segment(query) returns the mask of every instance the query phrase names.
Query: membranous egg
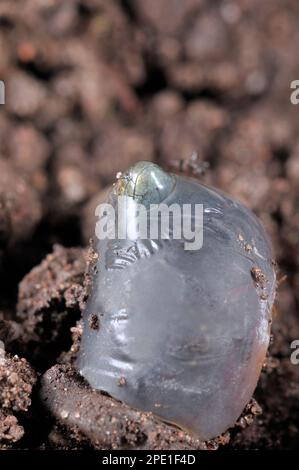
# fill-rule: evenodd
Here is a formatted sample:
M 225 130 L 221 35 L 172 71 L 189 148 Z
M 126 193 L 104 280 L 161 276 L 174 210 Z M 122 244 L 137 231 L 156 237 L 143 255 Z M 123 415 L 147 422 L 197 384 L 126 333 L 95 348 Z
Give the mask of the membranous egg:
M 119 177 L 107 201 L 114 210 L 105 214 L 110 236 L 96 239 L 95 249 L 98 256 L 90 294 L 84 316 L 84 328 L 78 362 L 79 371 L 95 389 L 101 390 L 136 408 L 151 412 L 164 420 L 189 431 L 204 440 L 217 436 L 234 424 L 254 392 L 269 343 L 271 312 L 275 294 L 276 278 L 270 243 L 262 226 L 253 213 L 232 198 L 193 179 L 169 174 L 153 163 L 140 162 Z M 169 234 L 165 236 L 167 225 L 155 207 L 160 204 L 190 215 L 194 228 L 199 221 L 200 242 L 193 246 L 181 229 L 182 237 L 174 237 L 174 223 L 169 224 Z M 138 230 L 136 205 L 143 205 L 143 223 L 154 219 L 162 229 L 151 238 L 151 233 L 141 236 Z M 130 236 L 119 236 L 120 221 L 126 222 Z M 126 202 L 119 207 L 119 200 Z M 195 207 L 202 208 L 196 213 Z

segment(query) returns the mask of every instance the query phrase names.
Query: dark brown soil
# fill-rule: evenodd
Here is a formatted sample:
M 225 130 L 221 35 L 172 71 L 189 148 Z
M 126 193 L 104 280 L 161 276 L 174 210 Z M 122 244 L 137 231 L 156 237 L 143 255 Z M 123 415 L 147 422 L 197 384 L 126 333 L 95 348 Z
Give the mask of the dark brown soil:
M 299 3 L 295 0 L 276 1 L 244 0 L 225 1 L 191 0 L 75 0 L 67 1 L 2 0 L 0 4 L 0 78 L 6 85 L 6 104 L 0 106 L 0 321 L 0 357 L 0 448 L 119 448 L 186 449 L 197 448 L 220 449 L 282 449 L 299 447 L 299 366 L 291 363 L 291 342 L 299 337 L 299 131 L 298 108 L 290 102 L 290 82 L 299 78 L 298 25 Z M 211 442 L 203 443 L 174 428 L 91 389 L 76 374 L 72 367 L 79 347 L 81 328 L 80 317 L 87 296 L 93 264 L 93 253 L 86 248 L 94 230 L 94 208 L 104 197 L 116 174 L 139 160 L 157 161 L 165 168 L 196 176 L 240 199 L 260 217 L 273 241 L 281 281 L 273 317 L 273 336 L 269 354 L 255 394 L 256 402 L 251 402 L 232 431 Z M 264 274 L 255 270 L 252 280 L 261 286 Z M 100 323 L 91 318 L 91 328 L 100 327 Z

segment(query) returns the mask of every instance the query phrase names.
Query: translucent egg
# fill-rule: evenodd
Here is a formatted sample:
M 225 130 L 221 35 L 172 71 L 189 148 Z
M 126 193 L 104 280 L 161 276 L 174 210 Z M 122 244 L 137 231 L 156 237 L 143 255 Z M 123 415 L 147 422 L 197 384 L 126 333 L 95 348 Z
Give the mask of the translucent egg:
M 117 216 L 119 212 L 118 202 L 120 195 L 126 199 L 124 215 L 129 227 L 136 225 L 136 212 L 131 210 L 135 203 L 144 205 L 149 219 L 153 204 L 163 203 L 168 207 L 176 203 L 181 209 L 185 205 L 203 205 L 202 246 L 197 249 L 186 249 L 185 239 L 174 239 L 171 232 L 168 240 L 161 235 L 155 238 L 145 237 L 119 238 L 117 232 L 114 239 L 98 239 L 95 246 L 98 257 L 90 294 L 84 316 L 84 328 L 78 363 L 79 371 L 95 389 L 102 390 L 133 407 L 151 412 L 162 419 L 190 432 L 202 439 L 215 437 L 234 424 L 254 392 L 269 343 L 271 312 L 275 294 L 276 278 L 270 243 L 262 226 L 253 213 L 232 198 L 193 179 L 169 174 L 153 163 L 140 162 L 119 177 L 108 199 Z M 118 221 L 107 220 L 116 227 Z

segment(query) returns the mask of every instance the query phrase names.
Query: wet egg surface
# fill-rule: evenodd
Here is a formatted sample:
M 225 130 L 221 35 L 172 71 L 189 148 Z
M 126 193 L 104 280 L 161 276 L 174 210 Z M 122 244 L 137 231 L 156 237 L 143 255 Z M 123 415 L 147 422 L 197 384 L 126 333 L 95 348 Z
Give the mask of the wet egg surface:
M 80 372 L 92 386 L 136 408 L 152 412 L 162 419 L 189 431 L 204 440 L 215 437 L 234 424 L 254 392 L 269 343 L 271 312 L 275 294 L 276 280 L 270 243 L 262 226 L 253 213 L 232 198 L 193 179 L 168 174 L 152 163 L 140 162 L 119 178 L 108 200 L 115 208 L 120 195 L 145 205 L 149 214 L 151 203 L 175 204 L 203 204 L 203 246 L 196 250 L 186 250 L 182 240 L 144 239 L 98 239 L 95 246 L 98 257 L 91 290 L 84 316 L 84 328 L 78 363 Z M 129 210 L 126 214 L 128 223 L 134 224 L 134 217 Z

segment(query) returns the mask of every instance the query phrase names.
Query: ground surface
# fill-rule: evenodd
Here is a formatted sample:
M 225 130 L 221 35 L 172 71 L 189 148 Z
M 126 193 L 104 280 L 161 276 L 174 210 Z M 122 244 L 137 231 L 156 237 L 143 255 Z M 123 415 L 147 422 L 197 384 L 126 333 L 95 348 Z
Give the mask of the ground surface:
M 299 78 L 298 40 L 299 36 L 298 22 L 299 6 L 296 0 L 277 1 L 240 0 L 236 1 L 176 0 L 71 0 L 62 2 L 57 0 L 1 0 L 0 5 L 0 79 L 6 83 L 6 104 L 0 107 L 0 245 L 1 267 L 0 298 L 0 338 L 5 344 L 6 356 L 0 349 L 0 445 L 4 448 L 90 447 L 201 448 L 295 448 L 299 446 L 299 367 L 290 363 L 290 342 L 299 338 L 299 171 L 298 108 L 290 103 L 290 82 Z M 201 443 L 175 429 L 155 421 L 152 417 L 129 409 L 105 396 L 95 394 L 68 369 L 76 353 L 80 331 L 79 318 L 86 299 L 86 287 L 83 282 L 88 242 L 94 227 L 93 209 L 117 173 L 138 160 L 154 160 L 166 168 L 182 169 L 185 173 L 196 174 L 198 166 L 189 160 L 193 151 L 211 166 L 202 179 L 240 199 L 261 218 L 273 240 L 281 280 L 274 317 L 272 346 L 255 395 L 263 413 L 253 401 L 231 433 L 209 443 Z M 74 412 L 64 393 L 71 388 L 78 409 Z M 92 418 L 89 404 L 97 402 L 98 417 Z M 108 426 L 110 437 L 101 433 L 101 426 Z

